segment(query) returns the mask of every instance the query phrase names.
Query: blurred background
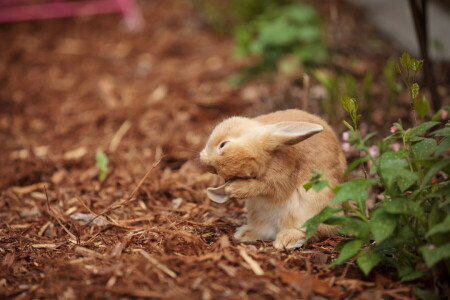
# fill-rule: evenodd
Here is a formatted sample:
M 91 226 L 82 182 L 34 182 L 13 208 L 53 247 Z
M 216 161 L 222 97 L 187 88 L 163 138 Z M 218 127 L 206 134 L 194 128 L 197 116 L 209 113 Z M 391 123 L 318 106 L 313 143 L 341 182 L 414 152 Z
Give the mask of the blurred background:
M 344 128 L 341 123 L 344 113 L 339 100 L 342 95 L 350 95 L 358 100 L 363 116 L 363 126 L 380 131 L 387 131 L 391 122 L 400 119 L 407 124 L 411 122 L 411 112 L 407 92 L 395 74 L 395 61 L 405 49 L 414 57 L 421 57 L 410 5 L 409 1 L 342 1 L 332 0 L 310 1 L 276 0 L 182 0 L 164 1 L 140 0 L 55 1 L 1 0 L 0 6 L 0 131 L 3 169 L 2 186 L 34 182 L 43 172 L 53 173 L 56 164 L 59 168 L 74 165 L 92 164 L 93 153 L 101 150 L 133 162 L 153 159 L 165 153 L 164 165 L 176 171 L 186 160 L 196 157 L 212 127 L 225 117 L 235 114 L 253 116 L 278 109 L 301 108 L 323 116 L 341 132 Z M 428 48 L 434 60 L 433 71 L 440 105 L 449 104 L 449 70 L 448 1 L 428 1 Z M 438 110 L 430 104 L 429 117 Z M 133 168 L 143 168 L 142 164 L 132 163 Z

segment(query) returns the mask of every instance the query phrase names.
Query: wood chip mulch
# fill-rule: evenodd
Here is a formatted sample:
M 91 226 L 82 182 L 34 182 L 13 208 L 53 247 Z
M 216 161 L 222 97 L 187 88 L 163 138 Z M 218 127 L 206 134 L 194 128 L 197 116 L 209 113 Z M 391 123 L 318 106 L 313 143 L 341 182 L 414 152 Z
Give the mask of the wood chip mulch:
M 227 116 L 248 111 L 254 104 L 226 82 L 239 65 L 232 56 L 232 42 L 229 38 L 219 37 L 205 29 L 188 4 L 177 1 L 142 1 L 147 24 L 142 32 L 130 33 L 118 27 L 119 16 L 55 20 L 0 25 L 0 210 L 0 298 L 31 299 L 43 298 L 74 299 L 126 299 L 130 298 L 195 299 L 411 299 L 411 288 L 421 283 L 403 284 L 398 282 L 393 271 L 380 269 L 365 277 L 353 263 L 331 269 L 326 266 L 337 254 L 332 250 L 343 237 L 338 236 L 292 251 L 276 251 L 269 241 L 238 243 L 232 238 L 233 230 L 245 221 L 242 204 L 235 201 L 222 205 L 211 203 L 205 195 L 205 188 L 218 184 L 216 176 L 203 172 L 196 158 L 212 127 Z M 96 151 L 104 151 L 109 159 L 109 171 L 105 181 L 99 182 L 95 159 Z

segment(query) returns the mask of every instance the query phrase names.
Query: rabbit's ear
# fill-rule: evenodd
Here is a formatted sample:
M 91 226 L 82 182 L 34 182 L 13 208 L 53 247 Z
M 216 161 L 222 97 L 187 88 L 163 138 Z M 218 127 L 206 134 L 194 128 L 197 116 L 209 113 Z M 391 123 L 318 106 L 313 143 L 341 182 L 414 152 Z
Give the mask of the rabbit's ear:
M 323 129 L 322 125 L 312 123 L 304 122 L 295 122 L 285 121 L 287 122 L 282 122 L 271 125 L 267 125 L 271 134 L 274 139 L 275 137 L 275 142 L 279 144 L 292 145 L 296 144 L 308 138 L 317 133 L 321 132 Z

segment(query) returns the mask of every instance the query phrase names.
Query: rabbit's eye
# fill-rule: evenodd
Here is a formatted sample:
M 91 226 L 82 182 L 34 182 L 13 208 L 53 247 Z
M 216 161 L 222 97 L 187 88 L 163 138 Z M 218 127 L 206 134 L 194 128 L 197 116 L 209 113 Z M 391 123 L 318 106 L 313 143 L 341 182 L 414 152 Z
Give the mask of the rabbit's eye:
M 230 142 L 228 141 L 224 141 L 220 143 L 218 148 L 221 149 L 228 143 Z

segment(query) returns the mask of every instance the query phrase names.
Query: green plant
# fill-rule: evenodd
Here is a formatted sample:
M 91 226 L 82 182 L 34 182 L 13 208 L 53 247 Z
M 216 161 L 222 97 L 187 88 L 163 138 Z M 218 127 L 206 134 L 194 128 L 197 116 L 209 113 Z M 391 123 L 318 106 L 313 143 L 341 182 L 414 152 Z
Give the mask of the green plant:
M 339 231 L 351 238 L 340 243 L 336 249 L 340 252 L 337 258 L 331 265 L 340 265 L 351 259 L 355 259 L 359 267 L 366 275 L 379 264 L 387 264 L 395 267 L 401 280 L 408 281 L 416 279 L 424 275 L 423 270 L 419 267 L 423 262 L 427 268 L 431 268 L 441 261 L 450 275 L 450 158 L 447 154 L 450 148 L 450 122 L 439 129 L 435 129 L 443 123 L 434 121 L 422 122 L 413 128 L 404 128 L 399 121 L 391 128 L 392 135 L 370 146 L 370 141 L 374 134 L 363 135 L 358 129 L 359 115 L 357 102 L 354 98 L 342 97 L 343 108 L 349 113 L 351 122 L 344 121 L 345 126 L 351 131 L 350 143 L 360 150 L 361 156 L 349 165 L 347 173 L 361 165 L 365 168 L 370 166 L 365 178 L 357 178 L 335 187 L 328 187 L 316 172 L 310 182 L 304 187 L 319 190 L 327 187 L 332 189 L 335 194 L 332 204 L 341 206 L 337 208 L 328 207 L 305 223 L 308 238 L 312 237 L 320 223 L 342 226 Z M 419 86 L 414 81 L 414 76 L 421 66 L 421 61 L 414 60 L 403 54 L 398 66 L 403 68 L 401 73 L 409 89 L 411 101 L 420 117 L 424 115 L 424 104 L 417 104 Z M 371 210 L 367 208 L 368 191 L 375 187 L 383 192 Z M 400 144 L 399 149 L 392 149 L 391 142 Z M 378 151 L 371 151 L 375 146 Z M 417 293 L 424 292 L 417 289 Z
M 396 64 L 396 68 L 402 79 L 408 89 L 411 101 L 412 108 L 416 111 L 417 115 L 422 119 L 428 114 L 429 110 L 429 103 L 424 96 L 419 97 L 419 92 L 420 88 L 418 83 L 414 81 L 416 81 L 416 75 L 418 71 L 422 68 L 423 64 L 423 60 L 419 60 L 411 58 L 407 52 L 404 52 L 401 57 L 399 63 Z
M 104 152 L 98 152 L 95 157 L 96 162 L 96 166 L 99 171 L 98 177 L 99 181 L 104 181 L 108 172 L 108 158 Z
M 250 22 L 237 27 L 235 32 L 236 48 L 236 52 L 238 56 L 243 57 L 250 56 L 256 58 L 256 63 L 245 70 L 246 74 L 250 76 L 266 71 L 270 72 L 277 70 L 279 61 L 286 56 L 294 57 L 302 66 L 308 66 L 324 62 L 328 56 L 328 52 L 323 40 L 323 34 L 321 21 L 317 13 L 311 6 L 304 4 L 291 4 L 293 5 L 280 6 L 269 9 Z
M 216 32 L 224 34 L 231 34 L 236 26 L 247 23 L 263 13 L 267 10 L 282 5 L 288 4 L 294 2 L 291 0 L 261 0 L 257 1 L 251 0 L 190 0 L 194 8 L 202 17 L 211 28 Z

